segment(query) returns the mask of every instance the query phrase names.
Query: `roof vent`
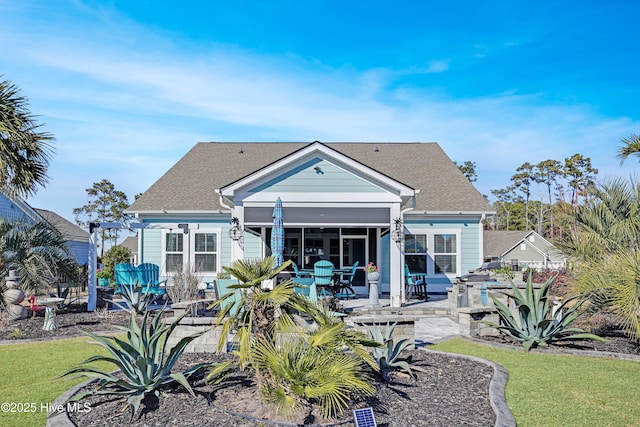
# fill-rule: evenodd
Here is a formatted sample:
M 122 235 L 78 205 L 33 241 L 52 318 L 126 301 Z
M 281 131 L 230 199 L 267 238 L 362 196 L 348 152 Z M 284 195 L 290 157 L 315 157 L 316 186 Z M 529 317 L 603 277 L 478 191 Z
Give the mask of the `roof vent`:
M 379 149 L 377 145 L 374 150 L 374 152 L 379 152 Z
M 239 154 L 244 154 L 244 151 L 242 145 L 240 148 Z

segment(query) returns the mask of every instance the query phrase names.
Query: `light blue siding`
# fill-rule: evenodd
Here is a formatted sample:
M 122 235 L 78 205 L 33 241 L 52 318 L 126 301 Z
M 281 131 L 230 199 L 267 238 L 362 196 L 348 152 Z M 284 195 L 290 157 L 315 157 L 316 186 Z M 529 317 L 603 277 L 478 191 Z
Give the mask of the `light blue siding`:
M 364 193 L 379 192 L 383 192 L 384 190 L 332 163 L 319 158 L 316 158 L 277 177 L 261 185 L 251 189 L 250 192 L 259 192 L 266 191 L 279 193 L 294 192 L 359 192 Z

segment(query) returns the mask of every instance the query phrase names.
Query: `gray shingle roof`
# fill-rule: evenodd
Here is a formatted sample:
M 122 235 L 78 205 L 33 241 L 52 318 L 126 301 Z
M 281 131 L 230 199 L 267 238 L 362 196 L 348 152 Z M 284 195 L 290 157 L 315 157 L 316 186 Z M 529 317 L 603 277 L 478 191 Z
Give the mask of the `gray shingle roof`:
M 77 225 L 72 223 L 54 212 L 47 210 L 34 208 L 35 211 L 46 221 L 53 226 L 67 239 L 72 241 L 89 242 L 89 233 Z
M 188 211 L 213 211 L 223 209 L 214 190 L 238 180 L 310 144 L 307 143 L 284 143 L 276 142 L 254 143 L 232 143 L 211 142 L 197 144 L 131 205 L 128 212 Z M 441 212 L 492 212 L 490 205 L 464 176 L 437 143 L 335 143 L 325 143 L 325 145 L 365 165 L 420 191 L 417 197 L 416 211 Z

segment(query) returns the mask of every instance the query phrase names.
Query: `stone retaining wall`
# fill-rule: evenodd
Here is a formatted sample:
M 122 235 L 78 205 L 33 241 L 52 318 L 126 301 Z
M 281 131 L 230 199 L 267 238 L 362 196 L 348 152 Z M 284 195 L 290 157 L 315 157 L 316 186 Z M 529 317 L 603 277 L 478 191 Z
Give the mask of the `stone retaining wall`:
M 395 343 L 403 339 L 409 339 L 412 343 L 407 349 L 411 350 L 415 349 L 415 345 L 413 343 L 415 339 L 415 316 L 387 314 L 381 314 L 383 315 L 369 316 L 353 316 L 345 318 L 345 323 L 362 332 L 367 333 L 367 327 L 370 327 L 374 325 L 380 325 L 385 328 L 388 322 L 390 326 L 395 323 L 397 324 L 392 335 Z
M 216 317 L 184 317 L 168 339 L 167 343 L 169 348 L 173 348 L 183 338 L 205 330 L 205 333 L 187 345 L 184 351 L 187 353 L 197 353 L 201 352 L 210 353 L 216 353 L 219 340 L 221 327 L 214 327 L 216 321 Z M 167 323 L 171 323 L 176 321 L 177 317 L 167 318 Z M 220 351 L 226 353 L 226 346 Z

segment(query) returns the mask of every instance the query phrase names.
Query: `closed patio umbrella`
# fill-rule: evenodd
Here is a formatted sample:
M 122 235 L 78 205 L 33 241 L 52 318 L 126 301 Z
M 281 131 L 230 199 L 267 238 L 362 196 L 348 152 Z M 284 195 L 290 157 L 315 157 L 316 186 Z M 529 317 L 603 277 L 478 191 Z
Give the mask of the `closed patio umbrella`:
M 271 250 L 272 254 L 275 258 L 275 263 L 276 267 L 280 266 L 284 261 L 283 255 L 284 249 L 284 232 L 282 200 L 278 197 L 275 202 L 273 214 L 273 226 L 271 236 Z

